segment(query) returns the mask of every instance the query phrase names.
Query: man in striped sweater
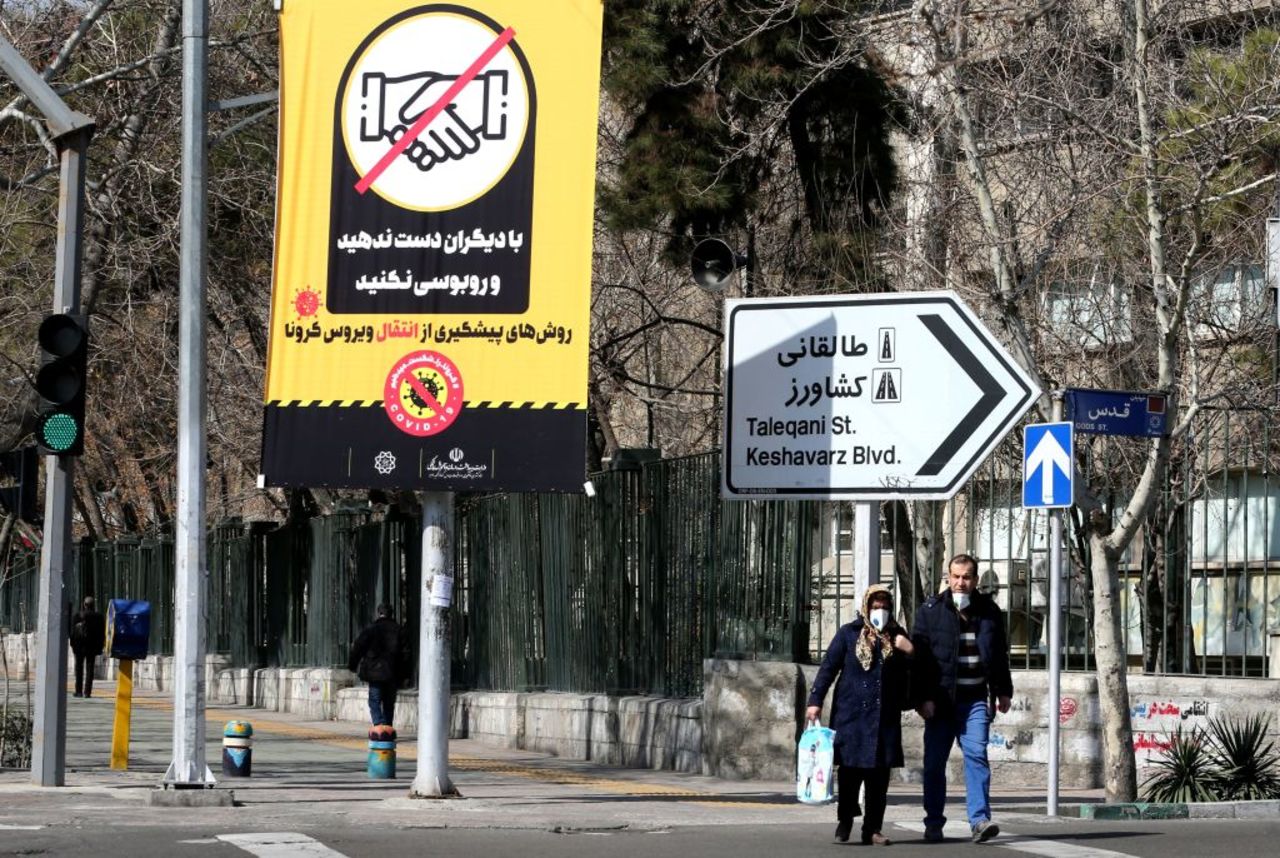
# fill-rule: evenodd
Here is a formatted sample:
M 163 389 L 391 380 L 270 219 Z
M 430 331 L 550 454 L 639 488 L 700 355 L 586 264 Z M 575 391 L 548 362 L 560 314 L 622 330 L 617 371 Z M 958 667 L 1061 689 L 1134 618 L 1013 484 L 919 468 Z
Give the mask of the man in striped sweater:
M 995 711 L 1008 712 L 1013 691 L 1009 666 L 1005 619 L 1002 611 L 990 597 L 977 591 L 978 574 L 977 561 L 969 554 L 958 554 L 948 564 L 948 588 L 926 601 L 917 612 L 911 638 L 916 650 L 917 680 L 914 693 L 917 711 L 925 721 L 923 802 L 926 841 L 937 842 L 944 840 L 946 790 L 945 769 L 952 747 L 959 743 L 963 756 L 968 818 L 973 842 L 985 842 L 998 835 L 999 827 L 992 821 L 989 797 L 991 773 L 987 753 L 990 725 Z

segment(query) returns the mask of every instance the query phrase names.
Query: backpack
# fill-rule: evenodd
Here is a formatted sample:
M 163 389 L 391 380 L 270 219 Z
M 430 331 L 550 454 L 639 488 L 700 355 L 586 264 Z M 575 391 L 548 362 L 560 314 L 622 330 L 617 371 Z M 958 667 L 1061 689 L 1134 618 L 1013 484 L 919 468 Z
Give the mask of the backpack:
M 71 633 L 71 639 L 73 643 L 83 643 L 87 642 L 88 634 L 87 624 L 84 618 L 80 618 L 74 623 Z

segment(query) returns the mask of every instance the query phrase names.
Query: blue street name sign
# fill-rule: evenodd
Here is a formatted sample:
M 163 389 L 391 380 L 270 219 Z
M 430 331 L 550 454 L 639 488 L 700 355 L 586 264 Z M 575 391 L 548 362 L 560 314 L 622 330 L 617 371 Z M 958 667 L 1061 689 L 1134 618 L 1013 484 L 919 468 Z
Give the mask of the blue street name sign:
M 1023 507 L 1029 509 L 1065 508 L 1073 504 L 1073 431 L 1070 422 L 1027 425 L 1023 429 L 1024 446 L 1023 469 Z
M 1067 419 L 1073 424 L 1075 431 L 1090 434 L 1148 437 L 1158 437 L 1166 433 L 1166 398 L 1164 394 L 1127 391 L 1115 391 L 1067 388 L 1064 399 Z

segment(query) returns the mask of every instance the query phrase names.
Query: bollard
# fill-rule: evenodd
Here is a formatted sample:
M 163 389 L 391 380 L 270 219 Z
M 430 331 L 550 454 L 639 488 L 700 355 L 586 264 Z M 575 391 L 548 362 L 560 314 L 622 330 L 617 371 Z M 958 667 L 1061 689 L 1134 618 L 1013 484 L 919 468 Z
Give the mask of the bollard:
M 368 777 L 374 779 L 394 779 L 396 775 L 396 731 L 389 725 L 376 725 L 369 730 L 367 769 Z
M 249 721 L 232 720 L 225 724 L 224 731 L 222 761 L 222 773 L 230 777 L 250 777 L 252 764 L 252 742 L 253 728 Z

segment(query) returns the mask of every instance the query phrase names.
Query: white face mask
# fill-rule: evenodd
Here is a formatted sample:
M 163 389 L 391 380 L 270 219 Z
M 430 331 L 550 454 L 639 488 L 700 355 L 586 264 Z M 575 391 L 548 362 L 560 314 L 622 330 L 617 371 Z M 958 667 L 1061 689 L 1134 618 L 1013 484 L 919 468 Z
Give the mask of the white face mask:
M 877 608 L 871 610 L 869 618 L 871 625 L 877 630 L 883 630 L 888 623 L 890 618 L 888 609 Z
M 956 608 L 963 611 L 968 608 L 971 602 L 971 595 L 968 593 L 953 593 L 953 598 Z

